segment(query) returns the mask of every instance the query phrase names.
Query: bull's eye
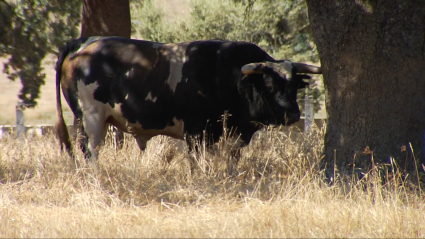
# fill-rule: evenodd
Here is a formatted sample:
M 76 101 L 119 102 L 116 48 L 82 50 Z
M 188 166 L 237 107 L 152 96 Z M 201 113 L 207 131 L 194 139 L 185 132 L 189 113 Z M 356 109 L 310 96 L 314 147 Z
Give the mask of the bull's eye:
M 274 91 L 273 83 L 271 79 L 267 79 L 266 81 L 265 79 L 265 84 L 267 89 L 272 92 Z
M 282 92 L 277 92 L 275 95 L 275 99 L 281 106 L 285 100 L 285 98 L 283 94 L 280 93 Z
M 273 93 L 274 92 L 274 88 L 273 85 L 266 85 L 267 89 L 271 92 Z

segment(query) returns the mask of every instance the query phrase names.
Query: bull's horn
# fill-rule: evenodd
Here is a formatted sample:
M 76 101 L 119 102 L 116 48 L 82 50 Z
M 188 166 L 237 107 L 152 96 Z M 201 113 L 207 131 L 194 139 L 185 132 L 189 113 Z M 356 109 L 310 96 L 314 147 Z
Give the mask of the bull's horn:
M 259 74 L 263 73 L 263 71 L 266 66 L 266 64 L 264 63 L 250 63 L 245 65 L 241 68 L 241 72 L 245 75 L 254 74 Z
M 314 66 L 302 63 L 292 63 L 293 66 L 297 73 L 303 73 L 318 74 L 322 74 L 321 67 Z

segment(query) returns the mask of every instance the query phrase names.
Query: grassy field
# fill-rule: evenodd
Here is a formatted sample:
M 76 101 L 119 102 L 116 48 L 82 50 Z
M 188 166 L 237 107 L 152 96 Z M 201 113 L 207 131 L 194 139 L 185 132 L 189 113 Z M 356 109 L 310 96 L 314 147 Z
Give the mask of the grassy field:
M 75 171 L 74 165 L 66 155 L 60 153 L 56 140 L 51 136 L 24 140 L 4 139 L 0 141 L 0 237 L 222 237 L 353 237 L 358 238 L 375 237 L 424 237 L 425 201 L 409 183 L 402 181 L 398 175 L 386 174 L 387 182 L 382 184 L 376 172 L 370 172 L 360 181 L 350 179 L 338 180 L 331 186 L 326 183 L 322 173 L 317 166 L 321 158 L 320 152 L 323 144 L 323 129 L 315 129 L 309 134 L 268 131 L 257 135 L 256 139 L 235 158 L 230 153 L 232 146 L 227 140 L 223 140 L 214 147 L 196 154 L 187 154 L 182 143 L 162 136 L 156 137 L 149 142 L 147 150 L 141 154 L 132 138 L 126 138 L 123 150 L 115 150 L 110 134 L 100 152 L 99 171 L 95 172 L 83 166 Z M 190 171 L 190 159 L 195 160 L 196 166 Z M 82 156 L 79 152 L 76 159 L 83 163 Z

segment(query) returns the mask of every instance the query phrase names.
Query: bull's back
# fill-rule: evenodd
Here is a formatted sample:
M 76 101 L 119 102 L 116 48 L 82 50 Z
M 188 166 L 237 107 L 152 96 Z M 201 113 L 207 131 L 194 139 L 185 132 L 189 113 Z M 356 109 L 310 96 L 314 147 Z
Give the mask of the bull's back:
M 107 79 L 119 77 L 126 72 L 127 77 L 146 75 L 153 67 L 157 59 L 156 49 L 164 44 L 152 42 L 115 37 L 90 37 L 80 47 L 69 54 L 63 65 L 71 64 L 78 78 L 84 80 L 86 85 L 98 81 L 102 83 L 103 78 Z

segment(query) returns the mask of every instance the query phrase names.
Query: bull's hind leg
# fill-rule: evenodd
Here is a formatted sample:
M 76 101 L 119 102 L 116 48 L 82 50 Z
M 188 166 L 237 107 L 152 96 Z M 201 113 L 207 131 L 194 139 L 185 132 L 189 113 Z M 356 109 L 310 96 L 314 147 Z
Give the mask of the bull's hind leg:
M 88 138 L 88 143 L 89 153 L 85 156 L 88 163 L 93 165 L 97 164 L 97 161 L 100 147 L 103 143 L 107 132 L 108 124 L 102 114 L 97 113 L 95 114 L 85 113 L 83 119 L 84 128 Z
M 74 118 L 74 125 L 76 128 L 76 140 L 78 143 L 80 148 L 84 155 L 84 156 L 86 159 L 90 158 L 90 153 L 88 150 L 88 137 L 84 129 L 84 127 L 82 121 L 82 113 L 80 112 L 77 119 L 77 117 Z M 75 162 L 77 165 L 78 168 L 79 166 L 79 161 L 76 160 Z

